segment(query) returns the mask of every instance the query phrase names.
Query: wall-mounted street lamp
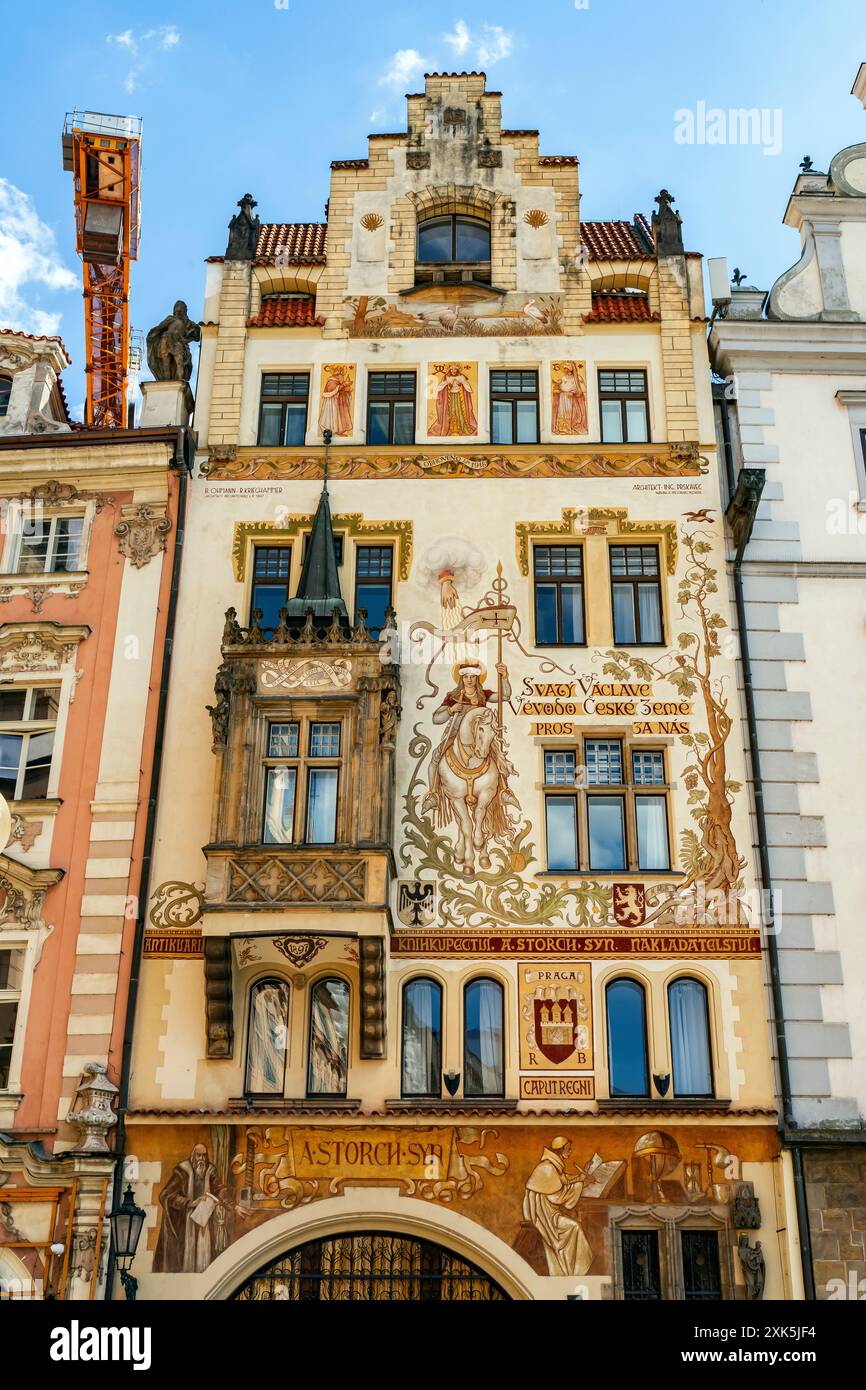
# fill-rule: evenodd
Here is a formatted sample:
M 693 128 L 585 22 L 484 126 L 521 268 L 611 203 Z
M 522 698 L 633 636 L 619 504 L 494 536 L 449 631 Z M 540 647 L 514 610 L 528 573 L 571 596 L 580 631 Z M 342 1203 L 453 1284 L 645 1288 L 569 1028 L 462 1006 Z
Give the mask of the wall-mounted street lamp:
M 110 1213 L 109 1219 L 115 1258 L 120 1271 L 120 1276 L 127 1300 L 134 1301 L 137 1295 L 138 1281 L 128 1270 L 134 1258 L 145 1219 L 145 1211 L 136 1205 L 132 1186 L 128 1185 L 121 1204 Z

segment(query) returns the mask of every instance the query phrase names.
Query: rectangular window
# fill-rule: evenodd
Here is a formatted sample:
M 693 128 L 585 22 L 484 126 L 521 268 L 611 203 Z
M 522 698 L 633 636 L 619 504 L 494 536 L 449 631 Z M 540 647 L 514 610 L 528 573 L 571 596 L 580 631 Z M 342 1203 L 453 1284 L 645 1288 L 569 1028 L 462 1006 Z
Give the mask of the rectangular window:
M 22 949 L 0 949 L 0 1092 L 8 1087 L 14 1041 L 21 994 L 25 953 Z
M 536 645 L 585 645 L 582 547 L 578 545 L 534 546 L 534 564 Z
M 642 370 L 614 369 L 601 369 L 598 375 L 602 441 L 608 443 L 649 442 L 647 380 L 646 372 Z
M 658 1232 L 647 1230 L 624 1230 L 621 1234 L 621 1243 L 623 1274 L 623 1298 L 628 1301 L 654 1301 L 662 1299 Z
M 592 871 L 611 872 L 625 870 L 627 866 L 624 798 L 617 796 L 605 796 L 593 795 L 588 798 L 589 852 L 589 866 Z
M 614 545 L 610 549 L 614 634 L 614 641 L 619 645 L 659 645 L 663 643 L 663 631 L 659 555 L 658 547 L 653 545 Z
M 263 373 L 262 383 L 258 444 L 266 446 L 277 447 L 304 445 L 307 421 L 310 373 L 299 372 L 295 373 Z
M 253 579 L 250 610 L 250 625 L 256 609 L 260 609 L 262 614 L 261 623 L 265 633 L 271 633 L 279 624 L 279 611 L 288 603 L 291 557 L 291 548 L 287 546 L 255 546 L 253 554 Z
M 576 872 L 579 866 L 577 824 L 577 800 L 575 796 L 553 795 L 545 797 L 548 868 L 550 872 Z
M 0 687 L 0 793 L 11 801 L 47 798 L 59 705 L 59 687 L 42 687 L 16 688 Z
M 569 748 L 544 750 L 544 781 L 545 785 L 549 872 L 669 872 L 671 868 L 668 799 L 664 754 L 662 749 L 630 749 L 625 755 L 621 739 L 587 738 L 583 741 L 583 756 Z M 577 787 L 574 797 L 556 795 L 552 789 Z
M 718 1233 L 714 1230 L 683 1230 L 681 1234 L 683 1271 L 683 1296 L 686 1301 L 719 1301 L 723 1298 Z
M 263 842 L 267 844 L 327 844 L 335 842 L 337 829 L 338 790 L 342 748 L 342 727 L 339 721 L 276 721 L 269 725 L 265 767 L 265 794 Z
M 16 559 L 12 567 L 12 572 L 23 574 L 61 573 L 80 570 L 84 518 L 80 516 L 43 516 L 32 518 L 22 516 Z
M 356 550 L 355 619 L 357 624 L 361 608 L 366 610 L 366 624 L 375 638 L 385 626 L 387 610 L 392 606 L 393 550 L 390 546 L 359 546 Z
M 490 375 L 491 407 L 491 441 L 496 444 L 530 444 L 539 442 L 539 420 L 538 375 L 534 370 L 493 370 Z
M 374 446 L 403 445 L 413 444 L 415 440 L 416 379 L 415 372 L 392 371 L 388 372 L 370 372 L 368 379 L 367 443 Z

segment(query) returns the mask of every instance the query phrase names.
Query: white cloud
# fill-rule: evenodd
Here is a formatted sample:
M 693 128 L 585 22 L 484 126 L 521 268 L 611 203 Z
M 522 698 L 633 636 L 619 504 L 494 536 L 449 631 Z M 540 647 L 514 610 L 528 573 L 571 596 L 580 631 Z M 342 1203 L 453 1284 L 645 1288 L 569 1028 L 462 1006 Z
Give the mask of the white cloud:
M 462 56 L 470 46 L 472 41 L 470 30 L 465 20 L 460 19 L 456 23 L 454 32 L 443 36 L 445 42 L 453 49 L 457 56 Z
M 406 90 L 411 82 L 431 66 L 430 61 L 414 48 L 395 51 L 379 81 L 380 84 L 397 90 L 401 89 Z
M 53 292 L 68 292 L 79 288 L 79 276 L 62 263 L 52 229 L 40 219 L 30 196 L 0 176 L 0 325 L 26 332 L 51 335 L 59 331 L 61 313 L 45 310 L 29 301 L 32 287 L 42 287 Z
M 119 50 L 132 62 L 123 81 L 124 90 L 131 95 L 139 86 L 139 78 L 144 71 L 153 65 L 154 60 L 162 53 L 169 52 L 176 48 L 181 43 L 181 33 L 173 23 L 146 30 L 138 34 L 131 28 L 118 34 L 106 36 L 106 44 Z
M 484 24 L 484 39 L 478 43 L 476 52 L 478 60 L 482 65 L 491 66 L 504 59 L 509 57 L 513 48 L 513 37 L 500 26 Z
M 465 20 L 461 19 L 456 22 L 454 32 L 443 34 L 443 39 L 457 57 L 463 57 L 471 51 L 472 61 L 482 67 L 490 67 L 511 55 L 514 43 L 513 36 L 501 26 L 484 23 L 480 33 L 473 33 Z

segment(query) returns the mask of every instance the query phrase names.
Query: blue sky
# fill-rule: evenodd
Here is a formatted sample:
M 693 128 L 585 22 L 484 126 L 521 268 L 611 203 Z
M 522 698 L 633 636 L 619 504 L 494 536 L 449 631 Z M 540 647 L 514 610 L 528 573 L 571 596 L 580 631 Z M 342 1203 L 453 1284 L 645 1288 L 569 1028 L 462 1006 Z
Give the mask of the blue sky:
M 842 146 L 866 140 L 866 114 L 849 92 L 860 61 L 866 59 L 866 9 L 861 0 L 734 0 L 724 7 L 701 0 L 557 0 L 455 0 L 451 6 L 345 0 L 313 5 L 296 0 L 176 0 L 172 3 L 42 3 L 35 7 L 5 3 L 3 21 L 4 61 L 0 158 L 0 325 L 61 333 L 75 361 L 65 380 L 73 407 L 84 399 L 82 311 L 79 268 L 74 249 L 71 176 L 61 170 L 60 134 L 66 110 L 76 107 L 144 116 L 141 256 L 132 273 L 132 322 L 144 331 L 162 318 L 177 297 L 187 298 L 193 317 L 201 313 L 204 257 L 224 252 L 228 219 L 243 192 L 253 192 L 263 220 L 321 220 L 332 159 L 364 156 L 368 131 L 405 128 L 404 93 L 422 88 L 424 70 L 487 68 L 490 86 L 502 90 L 505 126 L 540 128 L 542 152 L 579 155 L 584 218 L 630 218 L 638 209 L 649 214 L 660 186 L 675 193 L 689 249 L 728 257 L 763 288 L 797 259 L 797 237 L 780 222 L 801 158 L 808 153 L 820 170 Z M 699 113 L 699 102 L 708 110 L 758 107 L 767 111 L 766 144 L 681 144 L 686 127 L 678 112 Z

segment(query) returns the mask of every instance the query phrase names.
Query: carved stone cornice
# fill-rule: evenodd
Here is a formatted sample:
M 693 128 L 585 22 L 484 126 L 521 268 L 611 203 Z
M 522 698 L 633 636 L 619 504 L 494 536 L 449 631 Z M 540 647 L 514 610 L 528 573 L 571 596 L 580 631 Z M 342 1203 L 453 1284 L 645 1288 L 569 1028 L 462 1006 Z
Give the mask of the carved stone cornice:
M 34 869 L 0 852 L 0 927 L 20 926 L 29 931 L 42 931 L 46 925 L 41 915 L 47 890 L 63 878 L 65 872 L 60 868 Z
M 91 628 L 85 625 L 66 625 L 51 621 L 6 623 L 0 626 L 0 674 L 39 672 L 59 672 L 65 667 L 73 665 L 78 647 L 90 634 Z
M 119 552 L 130 560 L 133 566 L 140 569 L 147 565 L 154 556 L 166 550 L 167 540 L 172 524 L 164 510 L 160 511 L 146 502 L 123 507 L 121 517 L 115 528 L 115 535 L 120 539 Z

